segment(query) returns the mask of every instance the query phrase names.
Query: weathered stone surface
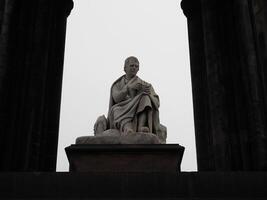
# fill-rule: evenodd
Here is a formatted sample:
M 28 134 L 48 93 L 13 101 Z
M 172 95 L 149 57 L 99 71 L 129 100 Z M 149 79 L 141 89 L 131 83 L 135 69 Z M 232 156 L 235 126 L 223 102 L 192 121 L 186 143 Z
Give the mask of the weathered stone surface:
M 112 84 L 110 92 L 109 107 L 107 118 L 103 115 L 98 117 L 94 125 L 94 132 L 95 136 L 99 136 L 105 131 L 111 129 L 117 129 L 121 134 L 126 136 L 120 139 L 120 141 L 113 140 L 114 137 L 101 137 L 104 142 L 118 143 L 136 143 L 140 142 L 140 144 L 146 143 L 150 143 L 154 144 L 155 143 L 155 135 L 161 143 L 166 143 L 167 133 L 167 129 L 164 125 L 160 124 L 159 115 L 159 98 L 151 84 L 141 79 L 136 75 L 139 70 L 139 62 L 137 58 L 132 55 L 125 60 L 124 68 L 125 74 L 119 78 Z M 143 136 L 142 138 L 131 135 L 136 132 L 153 133 L 154 136 L 148 137 Z M 99 137 L 97 138 L 87 138 L 91 141 L 94 140 L 94 142 L 100 141 Z M 144 142 L 140 141 L 144 138 Z M 130 136 L 130 139 L 125 138 Z
M 80 137 L 76 139 L 76 144 L 161 144 L 160 140 L 158 138 L 155 134 L 149 133 L 143 133 L 139 132 L 135 133 L 131 133 L 126 135 L 121 135 L 119 131 L 115 129 L 111 129 L 106 131 L 100 135 L 94 136 L 86 136 Z

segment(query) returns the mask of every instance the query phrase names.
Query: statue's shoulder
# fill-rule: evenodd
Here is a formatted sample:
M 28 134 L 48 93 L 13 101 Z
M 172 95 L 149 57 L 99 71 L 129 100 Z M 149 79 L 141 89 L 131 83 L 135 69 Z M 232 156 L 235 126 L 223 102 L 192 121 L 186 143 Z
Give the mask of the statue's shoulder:
M 121 85 L 121 83 L 123 80 L 124 79 L 124 75 L 122 75 L 122 76 L 115 80 L 111 86 L 111 90 L 116 84 L 117 87 Z
M 126 75 L 123 75 L 121 76 L 113 82 L 113 85 L 121 81 L 125 76 Z

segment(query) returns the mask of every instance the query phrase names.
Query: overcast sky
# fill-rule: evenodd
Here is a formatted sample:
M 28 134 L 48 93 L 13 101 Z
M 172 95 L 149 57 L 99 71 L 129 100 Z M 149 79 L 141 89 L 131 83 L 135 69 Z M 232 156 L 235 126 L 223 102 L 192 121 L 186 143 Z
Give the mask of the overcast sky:
M 69 167 L 64 148 L 74 143 L 76 138 L 80 136 L 93 135 L 93 125 L 98 116 L 107 113 L 108 109 L 110 86 L 119 76 L 123 75 L 123 66 L 125 58 L 132 55 L 138 57 L 140 64 L 139 77 L 152 84 L 160 99 L 161 104 L 160 111 L 160 117 L 161 123 L 167 126 L 168 132 L 167 143 L 178 143 L 186 148 L 182 163 L 182 171 L 196 171 L 197 167 L 196 162 L 195 142 L 193 116 L 192 94 L 190 72 L 188 41 L 186 19 L 179 6 L 180 0 L 79 0 L 74 1 L 75 6 L 68 20 L 65 55 L 60 126 L 57 171 L 67 171 Z

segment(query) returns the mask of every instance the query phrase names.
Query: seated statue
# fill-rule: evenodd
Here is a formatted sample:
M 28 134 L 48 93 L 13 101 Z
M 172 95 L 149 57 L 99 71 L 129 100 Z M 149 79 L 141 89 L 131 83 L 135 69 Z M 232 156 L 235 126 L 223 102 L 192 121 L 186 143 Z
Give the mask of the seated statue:
M 155 92 L 151 84 L 146 82 L 141 79 L 136 75 L 139 70 L 139 62 L 137 58 L 132 56 L 133 57 L 128 57 L 125 61 L 124 68 L 125 74 L 119 78 L 113 83 L 111 87 L 110 98 L 109 110 L 107 118 L 103 115 L 98 118 L 94 126 L 94 131 L 96 136 L 99 135 L 108 134 L 111 132 L 115 132 L 119 135 L 126 136 L 135 133 L 151 133 L 156 135 L 161 143 L 166 143 L 166 127 L 160 124 L 159 117 L 159 107 L 160 105 L 158 96 Z

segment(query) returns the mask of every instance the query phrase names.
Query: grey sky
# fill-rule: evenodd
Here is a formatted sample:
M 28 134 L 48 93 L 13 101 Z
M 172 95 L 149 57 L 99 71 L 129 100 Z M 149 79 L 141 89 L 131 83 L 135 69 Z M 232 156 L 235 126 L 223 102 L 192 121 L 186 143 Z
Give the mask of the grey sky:
M 167 143 L 178 143 L 186 147 L 186 149 L 182 163 L 182 171 L 196 171 L 195 138 L 194 134 L 193 113 L 189 57 L 186 20 L 179 6 L 179 1 L 173 0 L 76 0 L 74 8 L 68 20 L 64 70 L 60 128 L 57 171 L 68 171 L 68 164 L 64 148 L 74 143 L 76 137 L 93 134 L 93 125 L 98 115 L 107 114 L 110 88 L 113 81 L 123 74 L 123 67 L 124 59 L 131 55 L 138 57 L 140 65 L 139 77 L 151 83 L 161 100 L 160 115 L 160 120 L 168 129 Z

